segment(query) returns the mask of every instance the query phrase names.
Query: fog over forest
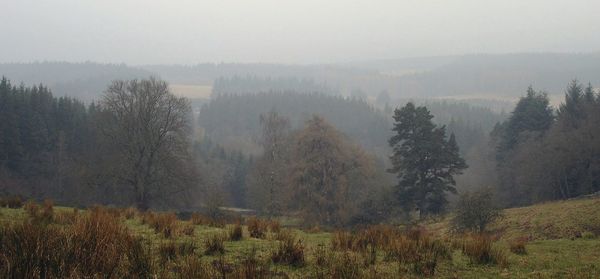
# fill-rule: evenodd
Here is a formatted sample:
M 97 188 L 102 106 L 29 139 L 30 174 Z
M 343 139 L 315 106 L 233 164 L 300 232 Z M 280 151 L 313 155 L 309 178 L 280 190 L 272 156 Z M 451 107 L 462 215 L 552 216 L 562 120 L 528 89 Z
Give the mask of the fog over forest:
M 600 278 L 600 269 L 600 61 L 600 2 L 588 0 L 562 1 L 482 1 L 466 0 L 444 1 L 325 1 L 59 0 L 53 1 L 7 0 L 0 4 L 0 269 L 0 278 L 487 278 Z

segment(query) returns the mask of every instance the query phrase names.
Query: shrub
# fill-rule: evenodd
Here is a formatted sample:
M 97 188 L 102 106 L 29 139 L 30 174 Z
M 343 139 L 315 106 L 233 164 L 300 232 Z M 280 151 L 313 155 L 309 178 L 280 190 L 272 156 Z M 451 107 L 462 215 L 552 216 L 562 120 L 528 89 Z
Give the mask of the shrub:
M 38 204 L 35 202 L 30 200 L 25 203 L 23 207 L 24 209 L 31 218 L 37 218 L 39 215 L 40 208 Z
M 220 220 L 216 218 L 212 218 L 199 213 L 192 213 L 191 217 L 190 218 L 190 222 L 195 225 L 201 225 L 221 228 L 225 226 L 225 224 L 224 220 Z
M 278 233 L 280 231 L 281 227 L 280 223 L 276 220 L 272 220 L 268 221 L 268 227 L 270 231 L 274 233 Z
M 514 253 L 519 255 L 523 255 L 527 253 L 526 250 L 526 245 L 527 239 L 522 237 L 521 238 L 517 238 L 510 241 L 509 242 L 509 247 L 510 251 Z
M 463 254 L 467 255 L 472 263 L 477 264 L 497 264 L 503 266 L 507 265 L 507 260 L 505 254 L 500 250 L 494 247 L 491 239 L 488 235 L 477 234 L 475 235 L 471 235 L 464 243 L 462 249 Z
M 426 232 L 421 229 L 411 229 L 404 234 L 399 236 L 394 239 L 384 248 L 386 260 L 394 259 L 403 264 L 408 265 L 408 269 L 412 272 L 420 276 L 433 276 L 439 261 L 446 259 L 451 259 L 451 251 L 447 244 L 440 240 L 431 238 Z
M 205 254 L 207 255 L 222 254 L 225 252 L 224 245 L 222 237 L 216 234 L 212 234 L 214 235 L 210 235 L 204 240 Z
M 291 265 L 296 267 L 303 266 L 305 261 L 304 256 L 304 247 L 301 240 L 296 240 L 295 235 L 290 234 L 283 239 L 279 241 L 278 246 L 275 251 L 272 251 L 271 258 L 274 263 Z
M 333 235 L 331 239 L 331 245 L 333 249 L 345 251 L 346 250 L 352 250 L 353 248 L 354 241 L 354 237 L 350 232 L 340 231 L 336 231 Z
M 493 206 L 492 195 L 489 190 L 482 190 L 470 193 L 468 192 L 461 195 L 456 206 L 455 216 L 451 221 L 452 226 L 455 231 L 464 231 L 483 232 L 488 224 L 497 219 L 500 215 L 500 211 L 497 207 Z
M 328 264 L 329 275 L 328 278 L 342 278 L 346 279 L 361 278 L 363 277 L 361 273 L 360 266 L 360 260 L 354 255 L 347 251 L 337 255 L 335 254 L 331 254 Z
M 215 278 L 219 278 L 216 272 L 210 265 L 203 262 L 199 257 L 193 255 L 189 255 L 184 257 L 179 261 L 179 265 L 178 267 L 180 278 L 210 279 Z
M 187 223 L 181 227 L 181 232 L 185 235 L 189 236 L 193 236 L 195 231 L 195 226 L 193 224 Z
M 70 224 L 68 225 L 74 224 L 79 216 L 78 210 L 76 208 L 71 211 L 59 211 L 55 213 L 54 213 L 53 217 L 54 223 L 65 225 Z
M 268 223 L 258 218 L 254 217 L 250 217 L 246 222 L 250 236 L 254 238 L 264 238 L 266 232 L 268 227 Z
M 155 233 L 162 234 L 166 238 L 171 238 L 177 231 L 178 226 L 177 221 L 177 216 L 173 213 L 155 213 L 148 211 L 143 216 L 142 222 L 149 225 L 154 229 Z
M 595 233 L 588 231 L 586 231 L 582 233 L 581 236 L 584 239 L 595 239 L 596 237 Z
M 51 220 L 54 214 L 53 207 L 54 204 L 52 200 L 48 199 L 45 199 L 42 208 L 41 216 L 40 217 L 45 220 Z
M 240 265 L 236 267 L 235 271 L 234 278 L 249 278 L 272 278 L 270 275 L 269 264 L 259 261 L 256 255 L 256 249 L 254 248 L 249 252 L 244 254 L 241 260 Z
M 136 217 L 139 213 L 138 209 L 134 207 L 129 207 L 123 210 L 123 215 L 127 220 L 132 219 Z
M 16 208 L 21 208 L 23 205 L 23 199 L 19 196 L 7 196 L 9 197 L 1 198 L 0 201 L 0 207 L 6 207 L 15 209 Z
M 228 233 L 228 237 L 230 241 L 238 241 L 243 239 L 243 229 L 241 225 L 241 224 L 238 223 L 230 227 Z
M 153 272 L 149 253 L 144 253 L 141 242 L 131 236 L 127 230 L 119 221 L 102 209 L 94 209 L 88 214 L 82 215 L 76 219 L 73 225 L 65 226 L 48 225 L 34 220 L 11 224 L 0 227 L 0 257 L 6 263 L 0 266 L 0 276 L 6 278 L 95 278 L 99 277 L 110 278 L 129 277 L 144 278 Z
M 158 249 L 159 255 L 163 264 L 168 261 L 172 261 L 179 257 L 184 256 L 190 255 L 194 254 L 196 247 L 193 242 L 181 242 L 170 241 L 161 243 Z

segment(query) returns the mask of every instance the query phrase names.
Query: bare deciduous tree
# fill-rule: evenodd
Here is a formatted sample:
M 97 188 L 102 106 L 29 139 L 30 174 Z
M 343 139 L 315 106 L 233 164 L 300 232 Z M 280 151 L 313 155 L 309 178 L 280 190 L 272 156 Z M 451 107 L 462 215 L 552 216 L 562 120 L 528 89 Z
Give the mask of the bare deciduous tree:
M 186 163 L 189 159 L 190 105 L 187 99 L 173 95 L 169 90 L 166 82 L 153 78 L 148 79 L 124 81 L 120 80 L 114 81 L 106 90 L 101 106 L 109 115 L 109 123 L 103 123 L 103 132 L 117 153 L 117 161 L 115 165 L 114 174 L 125 184 L 131 187 L 136 205 L 141 209 L 147 209 L 151 200 L 158 197 L 163 198 L 186 189 L 190 184 L 193 171 L 188 169 L 191 164 Z

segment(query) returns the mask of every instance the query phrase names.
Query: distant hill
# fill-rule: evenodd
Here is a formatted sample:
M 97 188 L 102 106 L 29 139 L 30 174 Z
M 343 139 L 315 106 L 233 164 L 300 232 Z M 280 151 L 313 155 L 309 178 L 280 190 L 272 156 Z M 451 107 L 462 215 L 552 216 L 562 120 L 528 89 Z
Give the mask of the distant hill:
M 299 65 L 252 63 L 248 64 L 234 63 L 183 65 L 148 65 L 132 67 L 122 64 L 99 64 L 90 62 L 80 63 L 50 62 L 18 64 L 0 64 L 0 73 L 17 83 L 35 84 L 41 82 L 48 85 L 58 95 L 67 95 L 87 100 L 97 97 L 112 79 L 124 79 L 156 75 L 177 86 L 211 86 L 218 80 L 228 80 L 235 78 L 271 81 L 273 84 L 263 83 L 254 87 L 285 91 L 291 90 L 297 91 L 302 82 L 290 82 L 282 83 L 282 81 L 310 81 L 311 86 L 317 85 L 342 95 L 349 96 L 357 92 L 373 98 L 383 91 L 388 92 L 392 99 L 444 97 L 455 97 L 463 100 L 476 99 L 488 99 L 513 100 L 523 95 L 529 85 L 552 94 L 562 94 L 565 86 L 571 79 L 577 79 L 584 83 L 600 84 L 600 53 L 582 54 L 534 53 L 521 53 L 517 54 L 487 54 L 412 58 L 331 64 Z M 289 89 L 281 84 L 288 84 Z
M 4 76 L 8 78 L 15 84 L 23 83 L 27 85 L 39 84 L 42 83 L 50 88 L 55 95 L 60 96 L 68 96 L 75 97 L 81 100 L 88 101 L 98 98 L 112 80 L 117 79 L 126 79 L 147 77 L 153 74 L 148 71 L 130 67 L 124 64 L 101 64 L 89 62 L 79 63 L 55 62 L 40 62 L 38 63 L 12 63 L 0 64 L 0 76 Z
M 550 94 L 563 94 L 566 84 L 574 78 L 584 83 L 600 84 L 600 54 L 561 54 L 543 53 L 539 54 L 523 53 L 521 54 L 512 54 L 492 55 L 488 54 L 459 56 L 452 59 L 445 57 L 440 57 L 435 65 L 435 58 L 430 59 L 429 64 L 431 68 L 399 76 L 391 92 L 397 93 L 396 97 L 405 96 L 419 96 L 423 97 L 444 96 L 456 96 L 478 98 L 489 96 L 500 97 L 518 97 L 523 95 L 528 86 L 532 85 L 537 89 L 545 90 Z M 407 66 L 411 60 L 405 61 L 401 60 L 394 63 L 389 63 L 380 68 L 380 72 L 405 72 L 410 70 Z

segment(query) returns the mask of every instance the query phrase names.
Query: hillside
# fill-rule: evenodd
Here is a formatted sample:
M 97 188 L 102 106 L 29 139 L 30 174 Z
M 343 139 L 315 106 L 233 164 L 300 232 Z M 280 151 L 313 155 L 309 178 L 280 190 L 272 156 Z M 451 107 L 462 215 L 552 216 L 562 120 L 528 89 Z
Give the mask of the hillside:
M 503 239 L 478 247 L 491 253 L 491 258 L 482 262 L 464 248 L 481 242 L 477 236 L 450 235 L 442 236 L 429 235 L 427 231 L 401 230 L 388 226 L 376 226 L 352 233 L 320 231 L 316 228 L 305 230 L 291 227 L 283 228 L 278 222 L 246 217 L 242 227 L 235 219 L 216 219 L 197 214 L 190 219 L 179 219 L 172 213 L 139 212 L 133 208 L 125 209 L 94 207 L 84 210 L 53 206 L 49 202 L 39 205 L 29 202 L 21 208 L 0 208 L 0 254 L 10 262 L 18 261 L 30 248 L 46 256 L 38 264 L 60 260 L 62 269 L 55 270 L 56 274 L 63 274 L 73 265 L 78 266 L 83 261 L 89 264 L 77 274 L 104 274 L 108 268 L 117 274 L 135 271 L 139 275 L 166 278 L 213 278 L 218 275 L 227 278 L 372 278 L 422 278 L 426 276 L 437 278 L 597 278 L 600 274 L 600 240 L 588 234 L 585 238 L 570 238 L 583 228 L 580 222 L 588 220 L 597 227 L 600 198 L 559 202 L 506 210 L 504 219 L 493 226 L 503 232 Z M 526 234 L 533 237 L 525 243 L 525 254 L 517 254 L 509 252 L 510 237 Z M 74 249 L 57 249 L 63 238 L 70 239 L 65 245 L 76 245 Z M 96 249 L 94 254 L 82 253 L 87 249 Z M 67 256 L 80 255 L 75 258 L 60 258 L 63 253 Z M 6 266 L 0 265 L 0 274 L 7 271 Z M 26 266 L 12 272 L 26 272 Z M 552 223 L 558 229 L 549 228 Z
M 585 233 L 592 233 L 596 235 L 600 235 L 600 196 L 591 197 L 562 201 L 550 202 L 523 207 L 505 209 L 502 213 L 502 217 L 494 223 L 489 226 L 490 230 L 496 233 L 503 239 L 507 240 L 524 237 L 530 240 L 542 240 L 565 239 L 581 238 Z M 448 233 L 450 215 L 441 222 L 430 223 L 426 225 L 430 230 L 445 235 L 449 234 Z

